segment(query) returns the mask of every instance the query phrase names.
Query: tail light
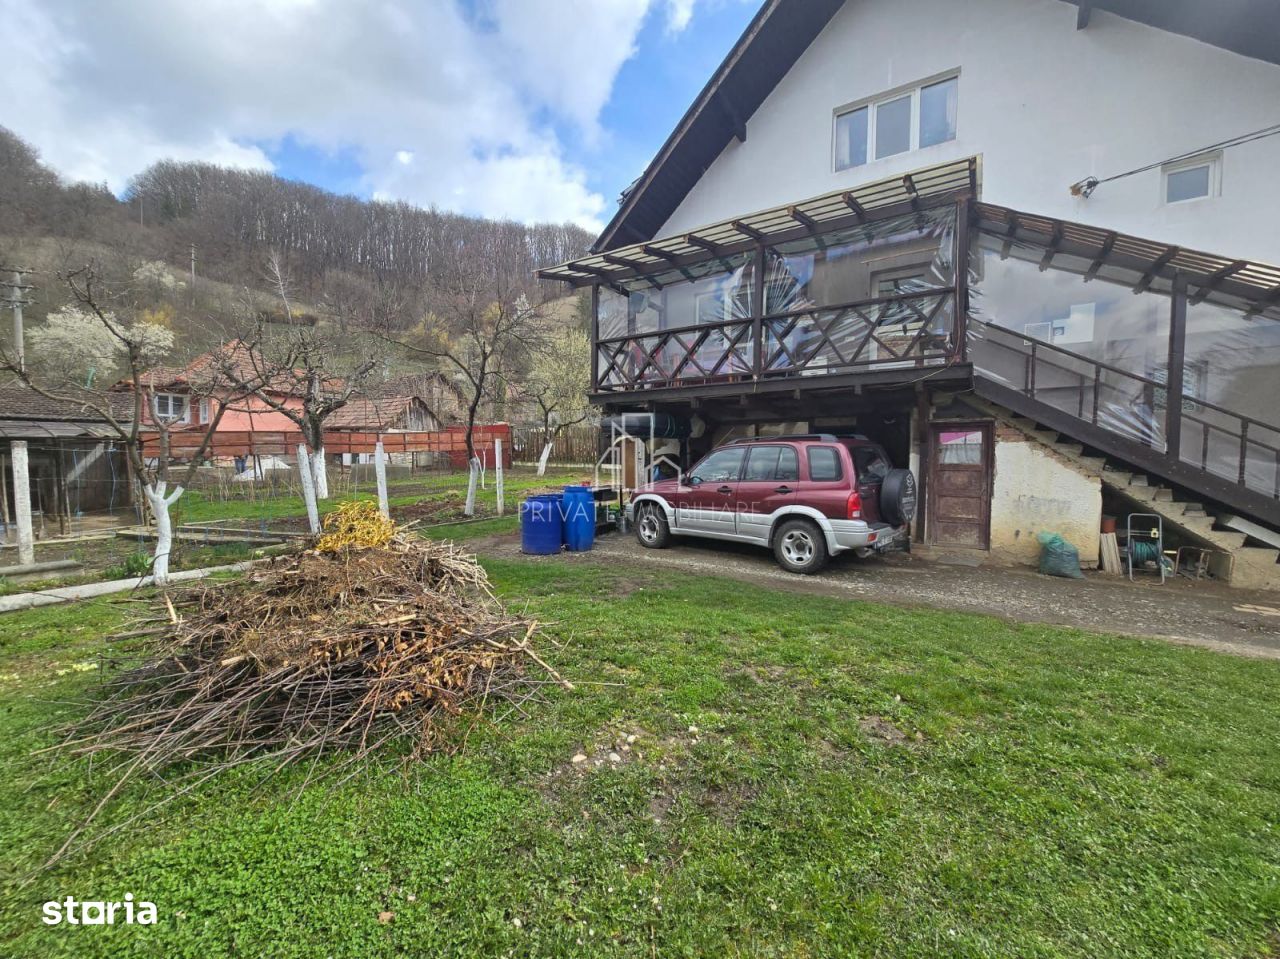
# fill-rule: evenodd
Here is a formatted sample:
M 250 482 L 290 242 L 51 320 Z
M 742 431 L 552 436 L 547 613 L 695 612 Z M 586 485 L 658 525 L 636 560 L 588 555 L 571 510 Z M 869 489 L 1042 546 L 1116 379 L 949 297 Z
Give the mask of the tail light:
M 847 519 L 862 519 L 862 506 L 860 493 L 856 490 L 850 493 L 847 502 Z

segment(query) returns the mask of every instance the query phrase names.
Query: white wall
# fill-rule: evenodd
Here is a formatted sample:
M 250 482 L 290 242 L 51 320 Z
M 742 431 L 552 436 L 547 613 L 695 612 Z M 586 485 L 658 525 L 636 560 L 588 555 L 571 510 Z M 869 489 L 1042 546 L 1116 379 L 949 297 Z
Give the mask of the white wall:
M 1070 196 L 1068 187 L 1081 178 L 1119 173 L 1280 122 L 1280 66 L 1246 58 L 1203 43 L 1094 10 L 1088 28 L 1076 31 L 1076 6 L 1055 0 L 849 0 L 748 122 L 746 143 L 731 142 L 658 234 L 666 236 L 739 215 L 974 154 L 983 156 L 983 199 L 1019 209 L 1076 220 L 1223 255 L 1280 263 L 1280 233 L 1271 222 L 1280 194 L 1280 136 L 1229 149 L 1223 155 L 1220 197 L 1164 207 L 1160 169 L 1101 185 L 1089 200 Z M 831 161 L 833 108 L 960 67 L 957 139 L 946 143 L 834 173 Z

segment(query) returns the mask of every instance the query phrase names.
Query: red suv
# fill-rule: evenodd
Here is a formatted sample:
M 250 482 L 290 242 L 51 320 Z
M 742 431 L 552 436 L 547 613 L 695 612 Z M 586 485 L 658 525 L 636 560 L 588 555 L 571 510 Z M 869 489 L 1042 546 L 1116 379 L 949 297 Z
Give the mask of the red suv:
M 839 437 L 828 434 L 810 434 L 735 441 L 712 451 L 689 472 L 675 479 L 659 480 L 634 490 L 629 510 L 639 542 L 647 548 L 664 548 L 674 535 L 689 535 L 756 544 L 772 548 L 780 565 L 789 571 L 808 574 L 820 570 L 830 556 L 855 549 L 861 556 L 887 548 L 903 536 L 916 508 L 916 484 L 910 470 L 892 468 L 884 448 L 860 435 Z

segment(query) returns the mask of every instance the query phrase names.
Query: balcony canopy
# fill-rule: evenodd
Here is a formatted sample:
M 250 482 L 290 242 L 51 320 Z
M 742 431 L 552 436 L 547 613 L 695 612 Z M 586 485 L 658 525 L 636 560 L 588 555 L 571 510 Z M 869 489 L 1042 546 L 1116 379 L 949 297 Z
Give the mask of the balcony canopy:
M 980 166 L 978 158 L 971 157 L 805 200 L 702 227 L 683 235 L 622 247 L 538 271 L 540 278 L 565 281 L 575 286 L 617 281 L 748 250 L 761 242 L 780 243 L 953 200 L 959 195 L 977 195 Z

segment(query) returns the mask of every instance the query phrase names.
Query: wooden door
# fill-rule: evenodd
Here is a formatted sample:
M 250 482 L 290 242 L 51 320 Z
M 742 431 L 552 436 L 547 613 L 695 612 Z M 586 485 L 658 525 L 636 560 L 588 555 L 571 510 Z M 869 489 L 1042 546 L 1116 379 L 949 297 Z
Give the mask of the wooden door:
M 985 549 L 989 547 L 990 496 L 992 475 L 992 440 L 990 424 L 952 424 L 932 425 L 930 475 L 928 481 L 930 543 L 941 546 L 955 546 Z

